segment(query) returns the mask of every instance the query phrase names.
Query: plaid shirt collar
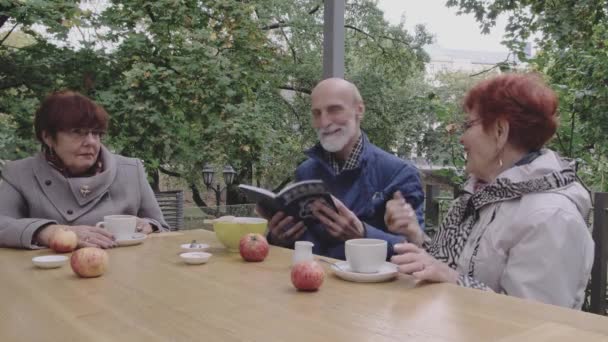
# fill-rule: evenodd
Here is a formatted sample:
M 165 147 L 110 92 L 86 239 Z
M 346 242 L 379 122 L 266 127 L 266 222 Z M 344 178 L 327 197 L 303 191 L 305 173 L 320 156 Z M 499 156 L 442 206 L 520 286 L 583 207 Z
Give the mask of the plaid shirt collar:
M 352 170 L 357 168 L 360 163 L 360 158 L 362 154 L 363 148 L 363 135 L 361 134 L 349 156 L 347 160 L 341 165 L 333 153 L 325 151 L 325 158 L 334 171 L 336 175 L 348 170 Z

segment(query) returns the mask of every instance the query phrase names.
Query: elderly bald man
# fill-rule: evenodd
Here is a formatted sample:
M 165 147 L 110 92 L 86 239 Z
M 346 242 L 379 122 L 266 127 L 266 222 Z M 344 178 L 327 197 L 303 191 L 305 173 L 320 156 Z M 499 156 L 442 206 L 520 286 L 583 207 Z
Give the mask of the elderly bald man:
M 322 179 L 335 199 L 337 212 L 317 202 L 313 204 L 313 212 L 321 223 L 306 227 L 303 222 L 294 222 L 294 218 L 279 212 L 269 219 L 269 240 L 272 244 L 293 248 L 294 242 L 301 240 L 314 242 L 313 253 L 339 259 L 345 259 L 344 242 L 349 239 L 358 238 L 377 238 L 389 242 L 388 258 L 393 254 L 393 245 L 404 240 L 403 236 L 390 233 L 384 221 L 386 203 L 399 191 L 415 211 L 420 225 L 424 228 L 423 221 L 422 205 L 424 197 L 418 171 L 412 164 L 384 151 L 371 143 L 360 127 L 365 111 L 365 105 L 357 87 L 344 79 L 332 78 L 320 81 L 311 93 L 312 125 L 318 134 L 319 143 L 311 149 L 305 152 L 309 158 L 296 169 L 296 181 L 315 179 Z

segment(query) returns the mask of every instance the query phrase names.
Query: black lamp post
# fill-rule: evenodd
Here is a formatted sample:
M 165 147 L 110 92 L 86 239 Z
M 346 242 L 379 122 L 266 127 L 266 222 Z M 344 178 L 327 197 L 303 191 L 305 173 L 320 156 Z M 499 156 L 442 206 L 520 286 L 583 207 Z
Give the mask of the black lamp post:
M 206 163 L 202 171 L 203 177 L 203 181 L 207 188 L 213 190 L 216 196 L 216 202 L 217 210 L 219 211 L 220 202 L 221 198 L 221 194 L 227 187 L 233 183 L 236 173 L 234 169 L 230 165 L 226 165 L 223 170 L 223 174 L 226 185 L 225 187 L 221 187 L 219 183 L 217 184 L 215 188 L 212 186 L 215 172 L 214 167 Z

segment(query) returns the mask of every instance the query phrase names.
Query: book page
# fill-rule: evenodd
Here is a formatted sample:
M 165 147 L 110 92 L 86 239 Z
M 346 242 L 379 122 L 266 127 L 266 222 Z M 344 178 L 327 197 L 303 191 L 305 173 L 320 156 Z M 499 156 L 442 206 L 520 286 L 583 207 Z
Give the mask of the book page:
M 320 184 L 324 186 L 322 181 L 320 180 L 304 180 L 306 181 L 295 182 L 297 183 L 292 183 L 288 185 L 280 191 L 277 195 L 277 197 L 281 197 L 284 194 L 295 188 L 305 185 L 312 184 Z
M 247 191 L 248 191 L 264 195 L 270 198 L 275 198 L 277 195 L 270 191 L 265 189 L 249 185 L 244 184 L 240 184 L 238 187 Z

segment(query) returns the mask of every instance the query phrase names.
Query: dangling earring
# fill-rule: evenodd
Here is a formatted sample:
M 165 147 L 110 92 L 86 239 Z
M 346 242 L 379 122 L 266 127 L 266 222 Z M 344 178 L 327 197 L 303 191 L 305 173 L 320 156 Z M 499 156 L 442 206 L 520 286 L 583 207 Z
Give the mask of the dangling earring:
M 503 167 L 502 154 L 504 149 L 499 149 L 497 153 L 499 168 L 502 168 Z

